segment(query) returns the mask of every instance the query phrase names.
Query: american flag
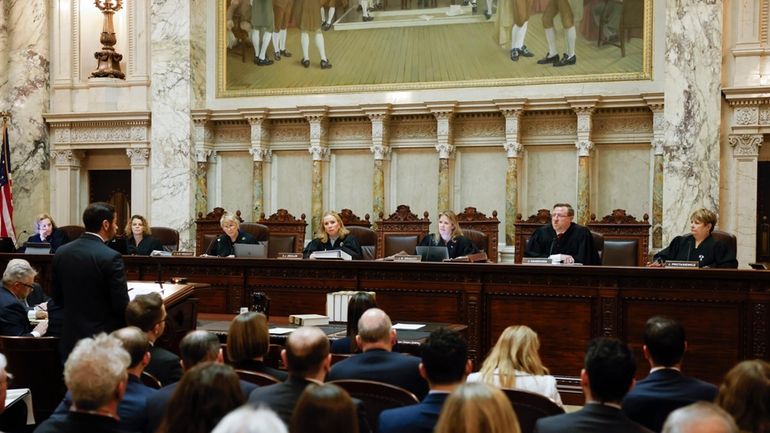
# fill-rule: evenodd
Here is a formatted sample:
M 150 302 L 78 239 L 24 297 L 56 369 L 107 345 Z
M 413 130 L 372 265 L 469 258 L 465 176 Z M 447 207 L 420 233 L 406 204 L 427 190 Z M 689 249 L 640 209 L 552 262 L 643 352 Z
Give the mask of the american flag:
M 12 183 L 11 174 L 10 153 L 9 138 L 7 124 L 7 119 L 4 118 L 2 124 L 2 148 L 0 152 L 0 237 L 9 237 L 16 243 L 15 229 L 13 223 Z

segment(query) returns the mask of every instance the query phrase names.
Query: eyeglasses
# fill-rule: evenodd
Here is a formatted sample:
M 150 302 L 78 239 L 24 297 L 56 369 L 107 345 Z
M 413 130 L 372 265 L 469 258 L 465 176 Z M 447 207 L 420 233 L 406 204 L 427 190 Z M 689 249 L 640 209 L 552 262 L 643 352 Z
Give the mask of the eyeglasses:
M 17 283 L 22 285 L 30 289 L 34 290 L 35 287 L 34 284 L 29 284 L 21 281 L 17 281 Z

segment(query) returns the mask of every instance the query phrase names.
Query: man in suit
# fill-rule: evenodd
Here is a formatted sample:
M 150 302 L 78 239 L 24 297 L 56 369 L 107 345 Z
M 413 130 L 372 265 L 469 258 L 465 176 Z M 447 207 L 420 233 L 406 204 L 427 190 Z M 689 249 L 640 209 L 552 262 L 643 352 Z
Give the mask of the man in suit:
M 687 347 L 685 331 L 680 323 L 672 319 L 660 316 L 649 318 L 645 326 L 643 352 L 650 365 L 650 375 L 639 381 L 623 400 L 623 410 L 629 418 L 656 432 L 660 432 L 667 417 L 674 410 L 697 401 L 714 401 L 718 391 L 716 386 L 681 374 L 682 360 Z
M 147 399 L 158 391 L 143 384 L 140 378 L 144 370 L 150 361 L 149 344 L 145 334 L 135 327 L 127 327 L 114 331 L 111 335 L 121 342 L 122 346 L 129 354 L 131 360 L 127 370 L 128 374 L 128 380 L 124 396 L 118 407 L 119 420 L 118 425 L 123 430 L 133 432 L 149 432 L 147 421 Z M 65 418 L 72 405 L 72 393 L 68 391 L 62 401 L 51 416 L 54 417 Z
M 53 258 L 53 300 L 63 308 L 64 321 L 60 347 L 62 359 L 65 359 L 79 339 L 103 332 L 110 332 L 125 326 L 125 310 L 129 300 L 123 260 L 120 254 L 104 244 L 115 236 L 117 229 L 117 219 L 114 206 L 107 203 L 98 202 L 88 205 L 83 214 L 83 220 L 86 231 L 81 237 L 64 245 L 58 249 Z
M 190 331 L 181 341 L 179 345 L 182 367 L 185 372 L 200 363 L 211 362 L 223 363 L 224 359 L 221 349 L 221 345 L 217 336 L 209 332 L 201 330 Z M 148 431 L 153 432 L 159 427 L 168 405 L 179 382 L 175 382 L 161 388 L 158 392 L 148 398 L 147 405 Z M 240 385 L 245 398 L 258 386 L 241 380 Z
M 584 407 L 579 411 L 539 419 L 535 424 L 534 433 L 547 433 L 567 432 L 575 433 L 651 433 L 648 429 L 627 418 L 621 409 L 620 403 L 625 395 L 634 385 L 635 363 L 634 357 L 627 345 L 617 339 L 605 338 L 596 338 L 589 343 L 584 361 L 584 368 L 581 372 L 581 386 L 586 399 Z
M 698 402 L 673 411 L 667 419 L 663 427 L 663 433 L 738 433 L 738 429 L 732 416 L 716 404 L 709 402 Z
M 157 378 L 164 386 L 178 381 L 182 378 L 182 368 L 179 357 L 167 350 L 155 344 L 156 340 L 162 335 L 165 329 L 167 314 L 161 295 L 156 292 L 143 295 L 138 295 L 127 305 L 125 316 L 127 325 L 137 327 L 145 333 L 151 346 L 150 351 L 151 357 L 150 362 L 145 371 Z
M 419 365 L 419 374 L 428 381 L 430 389 L 428 394 L 419 404 L 398 408 L 386 410 L 381 413 L 379 419 L 379 433 L 432 433 L 437 421 L 444 403 L 449 394 L 457 387 L 464 382 L 467 376 L 472 370 L 472 365 L 468 357 L 467 344 L 457 333 L 444 328 L 440 328 L 432 332 L 422 347 L 422 361 Z
M 378 381 L 394 385 L 408 390 L 416 395 L 418 399 L 423 399 L 428 392 L 428 384 L 420 375 L 419 370 L 420 358 L 392 352 L 392 347 L 397 341 L 397 335 L 388 316 L 382 309 L 372 308 L 364 312 L 358 323 L 358 333 L 355 338 L 363 353 L 357 354 L 334 365 L 329 373 L 327 380 L 352 379 L 361 379 Z
M 39 337 L 46 334 L 48 326 L 48 321 L 41 321 L 33 329 L 29 321 L 28 312 L 23 303 L 25 299 L 32 290 L 35 277 L 37 273 L 25 259 L 11 259 L 8 264 L 3 274 L 3 286 L 0 290 L 0 335 L 11 336 Z

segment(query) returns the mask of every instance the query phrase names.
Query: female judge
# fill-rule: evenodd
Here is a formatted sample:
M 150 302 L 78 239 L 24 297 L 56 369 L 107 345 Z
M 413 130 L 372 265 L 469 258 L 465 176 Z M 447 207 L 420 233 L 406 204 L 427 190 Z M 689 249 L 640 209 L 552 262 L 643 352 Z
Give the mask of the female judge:
M 333 211 L 327 211 L 322 218 L 322 226 L 316 236 L 305 248 L 303 252 L 304 258 L 309 258 L 312 253 L 317 251 L 336 250 L 341 250 L 350 255 L 353 259 L 357 260 L 362 258 L 362 251 L 358 241 L 344 226 L 339 214 Z
M 53 253 L 61 246 L 65 244 L 69 241 L 67 234 L 61 230 L 57 228 L 54 221 L 50 215 L 46 213 L 41 213 L 36 217 L 34 225 L 36 234 L 28 238 L 27 242 L 38 243 L 49 243 L 51 246 L 51 253 Z M 24 251 L 23 247 L 20 251 Z
M 711 235 L 717 222 L 716 214 L 706 209 L 699 209 L 691 214 L 691 234 L 675 237 L 667 248 L 657 253 L 651 266 L 662 266 L 666 260 L 697 261 L 699 267 L 737 268 L 738 264 L 735 254 L 725 242 L 716 239 Z
M 249 233 L 240 231 L 239 226 L 239 222 L 232 214 L 224 213 L 220 220 L 220 225 L 225 233 L 221 235 L 207 248 L 207 254 L 210 255 L 222 257 L 235 256 L 235 251 L 234 246 L 236 243 L 249 244 L 257 244 L 259 243 L 255 237 Z
M 128 255 L 138 255 L 149 256 L 155 250 L 165 250 L 159 240 L 151 236 L 151 232 L 147 220 L 142 216 L 137 214 L 132 216 L 130 221 L 126 226 L 125 230 L 126 240 L 126 250 Z
M 426 236 L 420 243 L 421 246 L 445 246 L 448 250 L 448 257 L 452 259 L 461 256 L 475 253 L 479 251 L 474 244 L 467 238 L 463 236 L 463 232 L 459 226 L 456 215 L 451 211 L 447 210 L 440 213 L 438 223 L 439 233 Z

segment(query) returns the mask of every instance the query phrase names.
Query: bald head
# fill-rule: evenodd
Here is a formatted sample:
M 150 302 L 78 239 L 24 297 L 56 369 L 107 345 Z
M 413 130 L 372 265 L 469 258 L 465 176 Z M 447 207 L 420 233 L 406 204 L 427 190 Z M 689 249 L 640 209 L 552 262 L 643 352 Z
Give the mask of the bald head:
M 709 402 L 698 402 L 688 406 L 677 409 L 668 416 L 662 430 L 663 433 L 737 433 L 738 429 L 734 421 L 732 416 L 717 405 Z
M 328 337 L 321 329 L 314 327 L 302 327 L 291 333 L 286 342 L 286 361 L 288 370 L 292 375 L 301 376 L 306 376 L 317 372 L 321 369 L 329 354 L 330 348 Z
M 392 323 L 388 315 L 382 310 L 378 308 L 371 308 L 363 313 L 358 323 L 358 335 L 361 344 L 374 343 L 391 343 L 392 339 Z

